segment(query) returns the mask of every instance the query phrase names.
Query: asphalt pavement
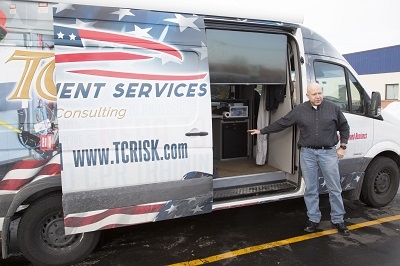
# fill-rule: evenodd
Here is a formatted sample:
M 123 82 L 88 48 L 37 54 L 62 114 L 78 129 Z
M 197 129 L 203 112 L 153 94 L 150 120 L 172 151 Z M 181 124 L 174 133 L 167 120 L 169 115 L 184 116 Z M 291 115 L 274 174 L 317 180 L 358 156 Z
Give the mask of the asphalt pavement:
M 101 244 L 87 259 L 75 266 L 94 265 L 100 266 L 107 265 L 141 265 L 145 266 L 164 265 L 240 265 L 319 266 L 339 265 L 388 266 L 400 265 L 400 192 L 392 203 L 382 208 L 371 208 L 358 201 L 345 201 L 345 221 L 351 231 L 350 236 L 341 236 L 331 227 L 329 214 L 330 210 L 327 195 L 322 195 L 320 204 L 323 217 L 318 231 L 310 234 L 304 232 L 303 227 L 307 219 L 303 198 L 218 211 L 209 214 L 173 220 L 107 230 L 104 234 Z M 0 262 L 1 265 L 31 265 L 17 252 L 15 256 Z

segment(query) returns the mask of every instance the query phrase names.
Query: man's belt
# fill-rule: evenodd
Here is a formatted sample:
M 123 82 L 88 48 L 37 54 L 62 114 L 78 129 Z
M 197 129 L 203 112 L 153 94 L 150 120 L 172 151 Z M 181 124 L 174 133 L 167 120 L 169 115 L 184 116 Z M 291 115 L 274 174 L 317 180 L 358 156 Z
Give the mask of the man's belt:
M 315 149 L 331 149 L 334 147 L 332 146 L 303 146 L 304 148 Z

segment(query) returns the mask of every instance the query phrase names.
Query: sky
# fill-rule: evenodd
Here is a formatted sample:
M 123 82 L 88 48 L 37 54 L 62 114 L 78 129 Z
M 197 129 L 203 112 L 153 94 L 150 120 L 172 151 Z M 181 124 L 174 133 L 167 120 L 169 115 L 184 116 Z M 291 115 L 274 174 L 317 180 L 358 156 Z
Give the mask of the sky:
M 332 1 L 310 0 L 297 0 L 302 3 L 301 6 L 304 17 L 304 22 L 303 24 L 321 35 L 331 43 L 340 53 L 344 54 L 368 50 L 396 45 L 400 45 L 400 0 L 336 0 Z

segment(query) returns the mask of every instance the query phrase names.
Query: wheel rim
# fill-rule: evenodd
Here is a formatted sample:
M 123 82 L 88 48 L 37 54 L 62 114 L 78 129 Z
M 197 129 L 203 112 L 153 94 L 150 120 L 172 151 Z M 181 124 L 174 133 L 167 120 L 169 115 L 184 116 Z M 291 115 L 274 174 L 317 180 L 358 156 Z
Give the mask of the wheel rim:
M 44 221 L 42 228 L 41 235 L 44 242 L 50 247 L 58 249 L 59 248 L 64 248 L 70 246 L 78 241 L 80 234 L 72 235 L 65 235 L 64 221 L 61 211 L 48 216 Z
M 390 174 L 386 171 L 382 171 L 380 172 L 379 172 L 375 179 L 374 184 L 374 188 L 376 193 L 379 194 L 383 194 L 387 192 L 389 190 L 390 186 Z

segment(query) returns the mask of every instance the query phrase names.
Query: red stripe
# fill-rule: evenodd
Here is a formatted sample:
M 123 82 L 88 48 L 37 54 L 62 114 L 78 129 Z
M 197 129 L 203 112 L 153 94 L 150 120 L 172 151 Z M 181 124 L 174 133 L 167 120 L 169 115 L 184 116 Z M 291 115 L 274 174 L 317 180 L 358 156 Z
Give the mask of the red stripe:
M 67 217 L 64 221 L 66 227 L 77 227 L 89 225 L 95 223 L 115 214 L 123 214 L 134 215 L 150 213 L 159 212 L 160 210 L 165 204 L 155 204 L 153 205 L 135 206 L 125 207 L 121 208 L 109 209 L 101 213 L 93 215 L 86 217 Z
M 37 168 L 42 166 L 48 162 L 50 160 L 23 160 L 14 164 L 11 170 L 20 169 L 28 169 Z
M 115 228 L 124 227 L 129 225 L 133 225 L 131 224 L 111 224 L 104 226 L 96 230 L 112 229 Z M 135 224 L 139 224 L 137 223 L 132 223 Z
M 111 224 L 107 225 L 98 229 L 98 230 L 111 229 L 121 227 L 128 226 L 125 224 Z
M 55 55 L 55 59 L 57 63 L 73 62 L 92 61 L 101 61 L 122 60 L 130 60 L 149 59 L 153 57 L 134 54 L 129 53 L 117 52 L 106 52 L 104 53 L 80 53 Z
M 32 177 L 21 179 L 8 179 L 0 181 L 0 190 L 11 190 L 13 191 L 18 190 L 25 186 L 25 185 L 29 183 L 37 177 L 38 175 L 53 176 L 61 174 L 60 169 L 60 164 L 50 164 L 42 168 L 38 174 Z
M 149 49 L 157 50 L 157 51 L 172 55 L 182 60 L 182 56 L 179 51 L 170 46 L 157 42 L 149 40 L 139 38 L 135 37 L 127 36 L 111 33 L 93 31 L 89 30 L 79 29 L 79 33 L 82 39 L 89 39 L 93 40 L 104 41 L 112 43 L 117 43 L 127 45 L 144 48 Z
M 40 175 L 51 176 L 53 176 L 61 174 L 60 169 L 60 164 L 56 163 L 54 164 L 50 164 L 43 167 L 39 172 L 39 173 L 34 176 L 28 178 L 20 179 L 8 179 L 0 181 L 0 190 L 10 190 L 14 191 L 20 189 L 32 181 L 36 177 Z
M 39 175 L 52 176 L 61 174 L 60 163 L 51 163 L 53 164 L 48 164 L 43 167 L 36 175 L 28 177 L 21 179 L 8 179 L 0 181 L 0 190 L 11 190 L 13 191 L 21 189 L 24 186 L 32 181 L 36 177 Z M 20 161 L 14 164 L 12 170 L 27 169 L 37 168 L 48 162 L 48 160 L 28 160 L 24 161 Z
M 206 75 L 207 74 L 187 75 L 159 75 L 149 74 L 131 73 L 111 71 L 91 69 L 87 70 L 78 70 L 68 71 L 73 73 L 90 75 L 97 76 L 109 77 L 118 78 L 148 80 L 194 80 L 203 79 Z
M 30 182 L 33 178 L 29 178 L 25 179 L 9 179 L 1 181 L 0 182 L 0 190 L 8 190 L 13 191 L 18 190 Z
M 43 167 L 37 175 L 42 175 L 51 176 L 61 174 L 60 168 L 60 164 L 58 163 L 52 163 L 54 164 L 49 164 Z

